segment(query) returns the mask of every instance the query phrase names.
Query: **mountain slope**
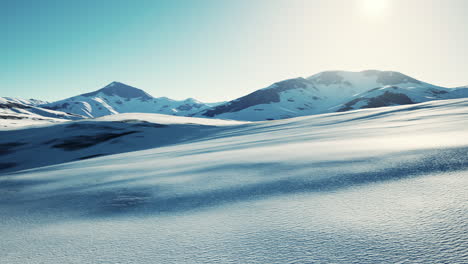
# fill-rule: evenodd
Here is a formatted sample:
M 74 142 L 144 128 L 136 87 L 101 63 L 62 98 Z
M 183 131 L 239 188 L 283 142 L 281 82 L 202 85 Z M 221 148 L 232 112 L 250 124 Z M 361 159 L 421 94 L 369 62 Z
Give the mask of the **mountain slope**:
M 398 72 L 388 71 L 367 70 L 361 72 L 327 71 L 305 78 L 297 78 L 276 83 L 266 88 L 259 90 L 248 95 L 197 113 L 196 116 L 222 118 L 239 120 L 256 121 L 274 119 L 279 119 L 323 113 L 373 107 L 408 104 L 423 102 L 432 100 L 461 98 L 468 97 L 468 93 L 462 88 L 454 89 L 444 88 L 420 81 Z
M 14 99 L 16 102 L 45 108 L 79 115 L 91 118 L 124 113 L 154 113 L 179 116 L 185 116 L 252 121 L 274 120 L 302 116 L 341 111 L 397 105 L 411 104 L 435 100 L 463 98 L 468 98 L 468 87 L 447 88 L 434 85 L 418 80 L 402 73 L 391 71 L 365 70 L 360 72 L 338 71 L 325 71 L 306 78 L 299 77 L 278 82 L 231 101 L 209 104 L 202 103 L 192 98 L 180 101 L 172 100 L 165 97 L 155 98 L 142 90 L 119 82 L 113 82 L 101 89 L 55 102 L 43 104 L 39 101 Z
M 398 72 L 388 71 L 367 70 L 360 72 L 334 71 L 328 71 L 317 74 L 310 77 L 307 79 L 316 84 L 321 93 L 325 95 L 330 102 L 331 105 L 335 104 L 356 94 L 368 91 L 368 90 L 389 85 L 397 85 L 401 87 L 431 87 L 436 88 L 436 86 L 422 82 L 411 77 Z
M 75 120 L 84 118 L 83 116 L 42 108 L 34 105 L 34 104 L 40 102 L 36 100 L 13 99 L 5 97 L 6 98 L 0 98 L 0 128 L 10 128 L 33 125 L 62 122 L 70 120 Z
M 37 106 L 49 103 L 49 102 L 41 100 L 35 99 L 25 99 L 19 98 L 5 97 L 1 97 L 5 100 L 16 103 L 25 104 L 23 105 Z
M 0 258 L 3 263 L 158 263 L 343 263 L 350 264 L 391 263 L 468 263 L 467 242 L 468 136 L 468 99 L 434 101 L 412 105 L 325 114 L 274 121 L 216 127 L 208 136 L 150 149 L 78 161 L 12 173 L 2 173 L 0 179 Z M 144 134 L 148 141 L 162 139 L 156 127 Z M 92 147 L 97 155 L 113 146 L 110 141 Z M 178 130 L 178 140 L 191 136 L 194 130 Z M 103 125 L 100 121 L 85 120 L 74 123 L 84 126 L 93 122 Z M 125 141 L 127 137 L 141 135 L 136 133 L 112 139 Z M 160 119 L 149 120 L 148 126 L 161 123 Z M 18 135 L 9 139 L 19 141 L 26 137 Z M 47 143 L 64 145 L 61 138 L 59 142 Z M 116 115 L 105 118 L 120 118 Z M 113 130 L 117 134 L 125 131 Z
M 415 87 L 383 86 L 385 87 L 375 88 L 370 90 L 353 96 L 349 101 L 330 109 L 333 111 L 345 111 L 366 108 L 371 108 L 398 105 L 412 104 L 436 100 L 463 98 L 468 98 L 468 88 L 456 88 L 456 89 L 437 87 L 425 86 Z
M 159 98 L 155 98 L 140 89 L 117 82 L 112 83 L 94 92 L 82 94 L 77 96 L 51 103 L 43 105 L 42 106 L 50 109 L 64 111 L 90 117 L 99 117 L 107 115 L 111 115 L 121 113 L 156 113 L 181 116 L 187 116 L 193 114 L 209 107 L 209 106 L 190 98 L 182 101 L 178 101 L 163 97 Z
M 314 103 L 322 100 L 318 91 L 313 83 L 303 78 L 295 78 L 276 83 L 268 87 L 254 92 L 250 94 L 232 101 L 219 105 L 205 111 L 199 116 L 206 117 L 215 117 L 225 119 L 252 120 L 251 121 L 286 118 L 296 116 L 298 112 L 302 112 L 308 114 L 318 113 Z

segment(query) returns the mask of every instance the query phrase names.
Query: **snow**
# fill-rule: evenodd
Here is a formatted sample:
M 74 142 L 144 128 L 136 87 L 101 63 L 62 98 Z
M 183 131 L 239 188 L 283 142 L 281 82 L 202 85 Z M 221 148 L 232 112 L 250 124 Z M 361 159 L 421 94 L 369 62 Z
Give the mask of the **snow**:
M 20 98 L 4 97 L 0 97 L 0 102 L 3 101 L 7 101 L 24 104 L 26 105 L 37 106 L 39 105 L 49 103 L 46 101 L 35 99 L 24 99 Z
M 169 116 L 157 114 L 129 113 L 125 114 L 112 115 L 94 119 L 86 119 L 73 122 L 64 122 L 51 126 L 36 126 L 34 130 L 29 127 L 22 129 L 11 130 L 1 132 L 0 146 L 5 146 L 7 155 L 3 157 L 0 163 L 0 172 L 15 171 L 56 164 L 99 156 L 159 147 L 176 143 L 188 142 L 209 136 L 225 127 L 236 125 L 248 124 L 248 122 L 230 121 L 224 120 Z M 7 168 L 2 168 L 1 164 L 10 164 Z
M 160 115 L 125 114 L 50 126 L 51 131 L 72 123 L 82 125 L 69 128 L 69 133 L 83 134 L 86 125 L 115 126 L 125 129 L 136 124 L 164 124 L 168 127 L 148 127 L 141 134 L 146 144 L 159 140 L 159 147 L 21 171 L 0 174 L 0 259 L 6 263 L 467 263 L 468 239 L 466 220 L 468 216 L 468 166 L 468 136 L 468 99 L 434 101 L 418 104 L 326 114 L 266 122 L 238 123 L 187 118 L 170 118 Z M 55 136 L 37 131 L 19 130 L 9 136 L 12 141 L 26 140 L 28 136 L 41 137 L 43 142 Z M 111 149 L 113 144 L 104 143 L 89 148 L 94 151 Z M 139 139 L 134 134 L 120 138 L 124 145 Z M 41 152 L 36 156 L 58 157 Z M 2 155 L 6 158 L 15 153 Z
M 398 72 L 369 70 L 360 72 L 336 71 L 325 71 L 309 77 L 307 79 L 299 78 L 279 82 L 257 91 L 263 92 L 262 96 L 252 96 L 256 92 L 220 105 L 219 104 L 215 115 L 208 114 L 212 109 L 199 112 L 195 116 L 238 120 L 255 121 L 280 119 L 324 113 L 341 110 L 344 106 L 349 104 L 346 110 L 358 109 L 367 107 L 367 102 L 396 87 L 399 93 L 406 95 L 415 103 L 419 103 L 434 100 L 462 98 L 468 97 L 468 89 L 463 87 L 457 88 L 446 88 L 437 86 L 417 80 Z M 244 101 L 242 109 L 231 109 L 226 106 Z M 278 84 L 287 86 L 289 82 L 291 84 L 288 90 L 276 91 Z M 272 98 L 271 102 L 263 103 L 266 95 Z M 305 86 L 291 87 L 299 83 Z M 276 94 L 280 100 L 273 100 Z M 388 102 L 388 105 L 397 105 L 396 103 Z
M 278 82 L 245 96 L 228 102 L 211 103 L 203 103 L 192 98 L 179 101 L 163 97 L 156 98 L 137 88 L 118 82 L 113 82 L 101 89 L 62 100 L 41 105 L 42 107 L 80 115 L 91 118 L 122 113 L 153 113 L 180 116 L 212 117 L 220 119 L 226 119 L 246 121 L 257 121 L 272 120 L 326 113 L 330 111 L 337 111 L 347 104 L 352 104 L 345 108 L 349 110 L 367 107 L 367 102 L 381 95 L 392 87 L 398 87 L 400 93 L 408 96 L 415 103 L 424 102 L 434 100 L 464 98 L 468 98 L 468 88 L 444 88 L 420 81 L 398 72 L 369 70 L 359 72 L 337 71 L 327 71 L 316 74 L 305 79 L 301 77 Z M 390 101 L 387 105 L 397 105 Z M 235 103 L 237 107 L 228 107 Z M 357 103 L 351 100 L 360 99 Z
M 35 126 L 54 123 L 60 123 L 69 120 L 75 120 L 84 118 L 83 116 L 75 115 L 43 108 L 36 106 L 31 101 L 36 102 L 39 100 L 30 99 L 30 101 L 19 99 L 4 98 L 0 98 L 0 130 L 16 129 L 17 128 Z
M 167 125 L 174 124 L 192 124 L 196 125 L 217 126 L 224 126 L 246 124 L 250 123 L 250 122 L 230 120 L 215 119 L 197 118 L 193 117 L 173 116 L 165 115 L 161 114 L 139 113 L 124 113 L 126 114 L 111 115 L 93 119 L 93 121 L 114 121 L 131 120 L 135 120 Z
M 181 101 L 173 100 L 165 97 L 155 98 L 140 89 L 116 82 L 112 83 L 97 91 L 72 97 L 44 105 L 45 107 L 86 116 L 91 118 L 122 113 L 158 113 L 163 114 L 189 116 L 209 107 L 209 106 L 192 98 Z

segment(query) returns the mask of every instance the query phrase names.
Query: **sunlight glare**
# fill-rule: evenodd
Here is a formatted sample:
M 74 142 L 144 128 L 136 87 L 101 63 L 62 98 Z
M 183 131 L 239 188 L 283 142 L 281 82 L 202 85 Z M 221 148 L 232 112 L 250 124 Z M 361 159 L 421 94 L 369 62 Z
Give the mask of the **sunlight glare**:
M 364 14 L 368 17 L 380 17 L 385 15 L 389 6 L 389 1 L 387 0 L 361 0 L 361 8 Z

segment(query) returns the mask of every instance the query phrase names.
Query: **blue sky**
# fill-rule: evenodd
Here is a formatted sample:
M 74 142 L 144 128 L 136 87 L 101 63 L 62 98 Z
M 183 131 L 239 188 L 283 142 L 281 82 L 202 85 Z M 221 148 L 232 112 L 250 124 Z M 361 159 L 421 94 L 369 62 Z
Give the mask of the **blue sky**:
M 359 70 L 370 69 L 397 70 L 433 84 L 451 87 L 468 84 L 468 66 L 464 61 L 468 56 L 468 19 L 466 15 L 468 0 L 370 0 L 382 3 L 376 6 L 367 0 L 226 0 L 222 1 L 210 0 L 137 0 L 133 1 L 111 0 L 54 0 L 0 0 L 1 25 L 0 96 L 8 96 L 56 100 L 98 89 L 113 81 L 120 81 L 143 89 L 154 96 L 166 96 L 177 99 L 193 97 L 203 101 L 221 101 L 235 98 L 283 79 L 311 75 L 324 70 Z

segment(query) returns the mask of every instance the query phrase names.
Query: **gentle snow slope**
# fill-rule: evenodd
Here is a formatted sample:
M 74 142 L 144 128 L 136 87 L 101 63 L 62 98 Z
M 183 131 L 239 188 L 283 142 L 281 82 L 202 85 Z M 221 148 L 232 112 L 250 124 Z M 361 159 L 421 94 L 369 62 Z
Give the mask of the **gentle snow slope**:
M 156 114 L 117 114 L 94 119 L 86 119 L 73 122 L 62 123 L 55 125 L 5 131 L 0 131 L 0 146 L 1 150 L 0 173 L 39 167 L 100 156 L 145 149 L 201 139 L 221 130 L 228 126 L 243 124 L 247 122 L 171 116 Z
M 361 263 L 468 263 L 468 196 L 466 192 L 468 185 L 468 100 L 445 100 L 412 105 L 327 114 L 276 121 L 218 127 L 196 140 L 153 149 L 103 157 L 8 174 L 0 175 L 0 259 L 6 263 Z M 154 127 L 152 140 L 158 140 L 158 127 Z M 188 130 L 187 137 L 195 130 Z

